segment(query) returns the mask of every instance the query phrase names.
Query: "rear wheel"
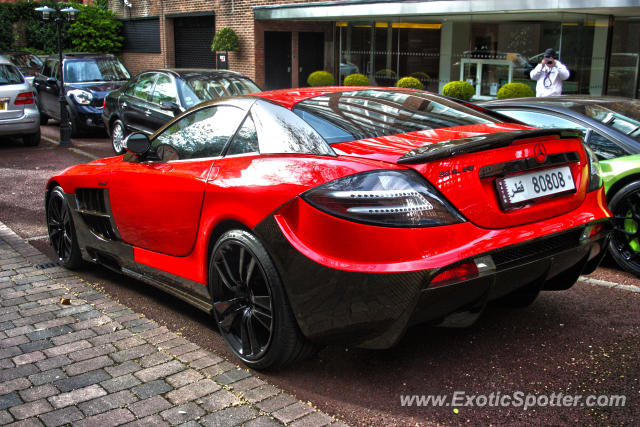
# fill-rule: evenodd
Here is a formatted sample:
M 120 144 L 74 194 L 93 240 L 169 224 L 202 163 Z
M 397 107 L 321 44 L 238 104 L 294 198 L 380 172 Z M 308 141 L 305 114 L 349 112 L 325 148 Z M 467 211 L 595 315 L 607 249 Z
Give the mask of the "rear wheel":
M 625 270 L 639 277 L 640 277 L 640 182 L 633 182 L 620 189 L 613 197 L 609 203 L 609 207 L 614 215 L 614 229 L 612 233 L 609 248 L 609 252 L 618 265 Z
M 313 353 L 314 346 L 303 337 L 294 318 L 278 274 L 265 248 L 254 235 L 244 230 L 232 230 L 223 234 L 215 244 L 209 262 L 209 282 L 212 298 L 214 317 L 222 335 L 233 352 L 247 365 L 256 369 L 281 368 Z
M 56 254 L 61 265 L 70 269 L 75 269 L 81 266 L 82 262 L 81 253 L 77 241 L 76 232 L 70 210 L 62 189 L 59 185 L 53 189 L 49 195 L 46 208 L 46 217 L 49 237 L 51 245 Z
M 126 151 L 124 145 L 125 131 L 124 126 L 121 120 L 117 119 L 112 125 L 111 132 L 112 146 L 116 154 L 122 154 Z
M 25 146 L 36 146 L 40 143 L 41 137 L 40 129 L 38 129 L 36 133 L 23 136 L 23 142 Z

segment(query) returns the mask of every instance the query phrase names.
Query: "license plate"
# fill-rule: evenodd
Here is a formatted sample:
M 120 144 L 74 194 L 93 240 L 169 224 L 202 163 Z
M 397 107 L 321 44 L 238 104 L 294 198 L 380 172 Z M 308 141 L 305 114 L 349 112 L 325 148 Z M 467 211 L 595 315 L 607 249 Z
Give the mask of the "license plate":
M 2 111 L 6 109 L 6 104 L 5 102 L 1 102 L 0 100 L 0 111 Z
M 496 185 L 503 207 L 508 207 L 539 198 L 555 194 L 575 191 L 575 186 L 570 167 L 565 166 L 560 168 L 547 169 L 504 178 L 500 178 L 496 180 Z

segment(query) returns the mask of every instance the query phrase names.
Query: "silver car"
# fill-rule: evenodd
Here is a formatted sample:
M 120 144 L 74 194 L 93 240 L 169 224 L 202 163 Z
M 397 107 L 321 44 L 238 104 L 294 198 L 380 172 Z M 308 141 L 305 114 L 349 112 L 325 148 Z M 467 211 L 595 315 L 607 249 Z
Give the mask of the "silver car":
M 40 140 L 40 114 L 37 107 L 35 95 L 31 85 L 25 81 L 25 79 L 17 67 L 5 59 L 0 58 L 0 137 L 7 136 L 21 136 L 25 145 L 30 146 L 35 146 L 39 144 Z

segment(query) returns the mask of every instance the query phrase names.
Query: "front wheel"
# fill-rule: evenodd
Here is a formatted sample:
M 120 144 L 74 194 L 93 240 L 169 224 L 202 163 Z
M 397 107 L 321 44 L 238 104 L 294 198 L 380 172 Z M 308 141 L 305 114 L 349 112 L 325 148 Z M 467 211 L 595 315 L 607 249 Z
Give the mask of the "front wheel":
M 209 262 L 209 283 L 212 299 L 214 317 L 221 334 L 234 354 L 248 366 L 257 369 L 277 369 L 293 363 L 297 360 L 313 353 L 314 346 L 302 336 L 292 312 L 276 269 L 265 248 L 254 235 L 244 230 L 232 230 L 223 234 L 215 244 Z
M 613 197 L 609 203 L 609 207 L 613 214 L 614 227 L 609 245 L 609 253 L 619 266 L 625 270 L 639 277 L 640 277 L 640 182 L 633 182 L 620 189 Z
M 126 151 L 124 146 L 125 132 L 124 125 L 121 120 L 118 119 L 114 121 L 111 130 L 112 146 L 116 154 L 122 154 Z
M 57 186 L 50 192 L 46 207 L 46 218 L 50 243 L 61 265 L 70 269 L 75 269 L 81 266 L 82 262 L 81 253 L 77 241 L 76 232 L 70 210 L 63 191 L 61 187 Z
M 32 133 L 34 134 L 25 135 L 21 138 L 23 138 L 23 144 L 26 146 L 36 146 L 40 144 L 41 138 L 41 133 L 39 127 L 37 131 L 38 132 Z

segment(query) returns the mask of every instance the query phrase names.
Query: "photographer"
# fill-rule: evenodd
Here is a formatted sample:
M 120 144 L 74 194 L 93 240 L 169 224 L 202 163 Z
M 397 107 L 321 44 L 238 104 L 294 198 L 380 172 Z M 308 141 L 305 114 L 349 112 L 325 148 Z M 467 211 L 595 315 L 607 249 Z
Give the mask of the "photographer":
M 557 60 L 557 54 L 554 49 L 550 48 L 545 50 L 543 60 L 530 73 L 531 80 L 537 80 L 536 89 L 536 97 L 556 96 L 561 95 L 562 91 L 563 80 L 568 79 L 570 73 L 566 66 Z

